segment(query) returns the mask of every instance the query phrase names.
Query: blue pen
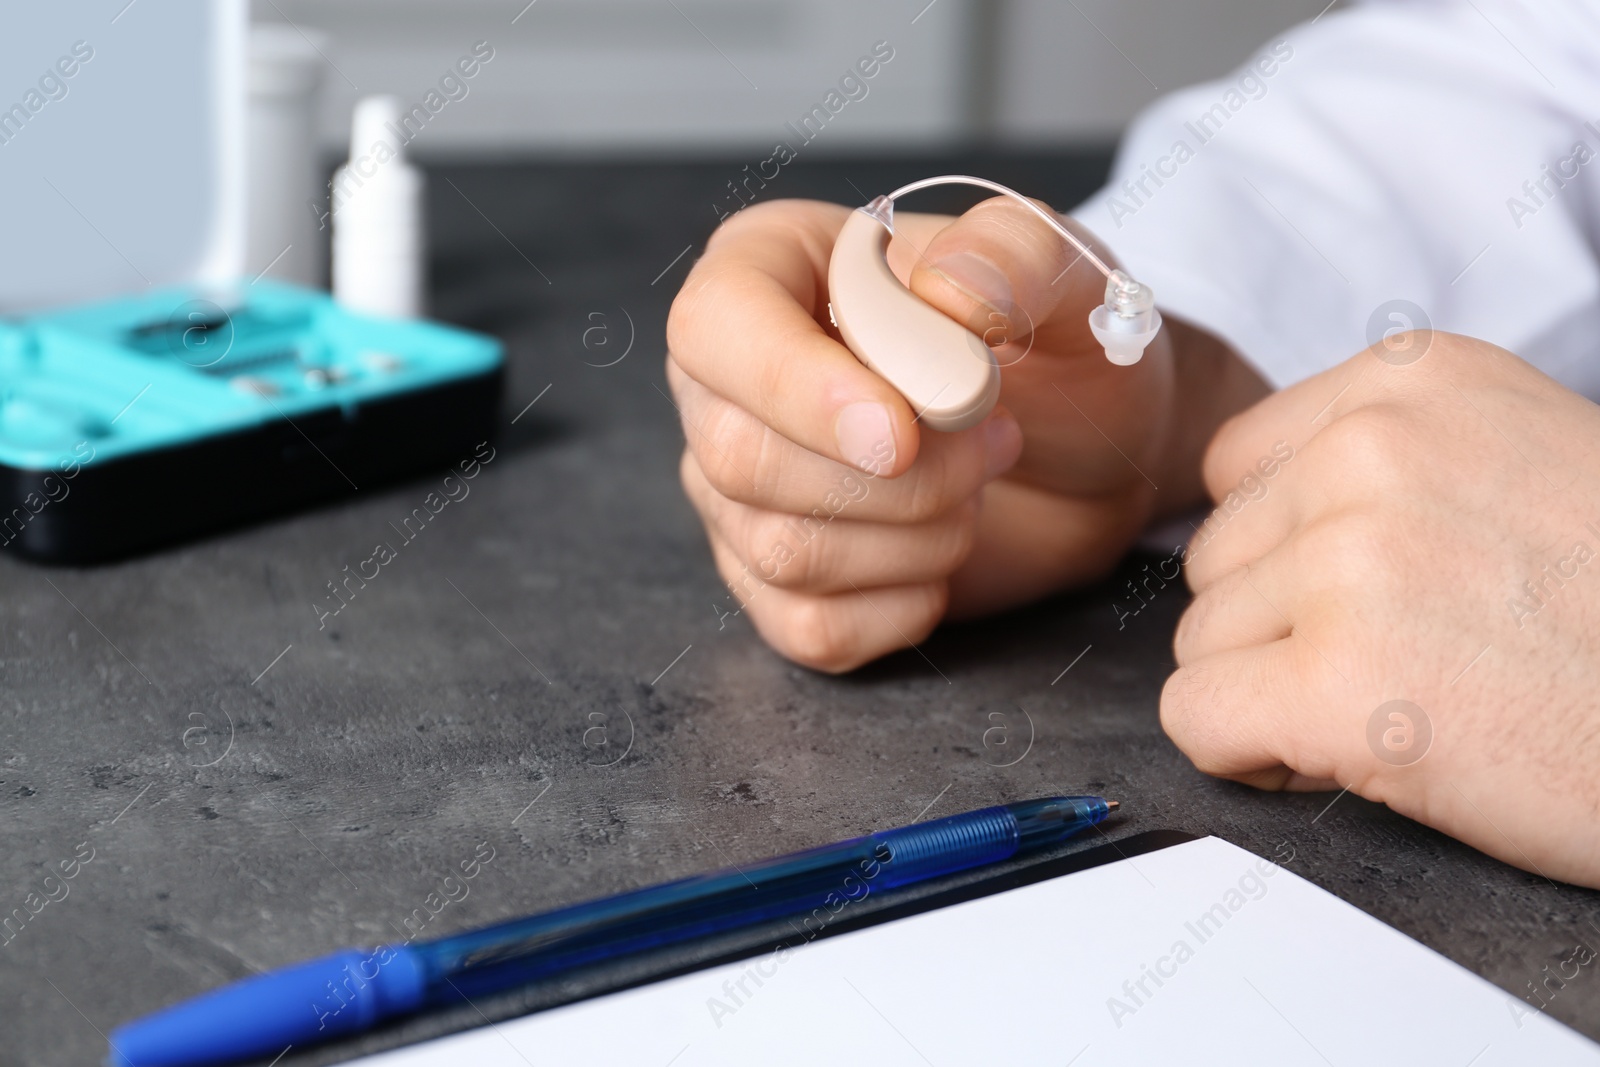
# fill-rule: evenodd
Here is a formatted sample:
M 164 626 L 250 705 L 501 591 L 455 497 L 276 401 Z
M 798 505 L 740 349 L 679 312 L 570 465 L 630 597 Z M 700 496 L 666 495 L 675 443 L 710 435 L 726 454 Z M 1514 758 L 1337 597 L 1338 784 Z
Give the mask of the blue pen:
M 421 943 L 364 950 L 352 949 L 240 981 L 120 1027 L 111 1033 L 110 1067 L 192 1067 L 281 1054 L 288 1046 L 305 1045 L 364 1030 L 389 1017 L 528 984 L 583 965 L 782 918 L 797 920 L 813 934 L 848 902 L 1055 844 L 1105 819 L 1118 804 L 1095 796 L 1045 798 L 983 809 L 877 833 L 733 869 L 714 872 Z

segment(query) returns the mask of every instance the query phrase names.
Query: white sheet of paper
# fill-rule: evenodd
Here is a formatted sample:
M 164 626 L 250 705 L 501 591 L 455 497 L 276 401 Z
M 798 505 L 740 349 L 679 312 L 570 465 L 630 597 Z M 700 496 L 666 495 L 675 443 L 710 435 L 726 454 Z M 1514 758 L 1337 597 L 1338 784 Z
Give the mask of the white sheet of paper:
M 1292 873 L 1217 838 L 1203 839 L 808 944 L 777 957 L 771 953 L 365 1059 L 365 1067 L 515 1067 L 598 1063 L 661 1067 L 815 1067 L 820 1064 L 872 1063 L 876 1067 L 953 1067 L 957 1065 L 1270 1064 L 1321 1067 L 1434 1064 L 1461 1067 L 1600 1065 L 1599 1047 L 1445 958 Z

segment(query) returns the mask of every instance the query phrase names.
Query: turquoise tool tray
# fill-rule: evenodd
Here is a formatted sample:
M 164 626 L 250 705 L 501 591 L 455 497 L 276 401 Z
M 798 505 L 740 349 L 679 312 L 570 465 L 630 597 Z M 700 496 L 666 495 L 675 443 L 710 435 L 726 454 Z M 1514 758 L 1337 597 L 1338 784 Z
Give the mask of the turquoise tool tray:
M 0 546 L 42 559 L 73 561 L 112 557 L 457 460 L 489 437 L 498 401 L 503 359 L 500 343 L 480 334 L 431 322 L 381 319 L 350 313 L 320 292 L 264 281 L 224 293 L 169 289 L 95 304 L 58 309 L 0 326 Z M 79 524 L 111 519 L 114 508 L 141 504 L 140 513 L 170 512 L 123 537 L 78 528 Z

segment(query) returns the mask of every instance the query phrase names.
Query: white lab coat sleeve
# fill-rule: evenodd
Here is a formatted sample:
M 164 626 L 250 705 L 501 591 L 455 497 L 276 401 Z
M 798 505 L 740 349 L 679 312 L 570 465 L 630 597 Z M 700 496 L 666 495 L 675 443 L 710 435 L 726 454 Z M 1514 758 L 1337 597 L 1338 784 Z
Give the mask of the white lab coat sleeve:
M 1278 388 L 1319 372 L 1407 324 L 1474 335 L 1507 347 L 1592 399 L 1600 395 L 1600 6 L 1578 0 L 1413 0 L 1367 4 L 1327 14 L 1270 42 L 1232 77 L 1165 96 L 1135 122 L 1121 146 L 1110 183 L 1073 214 L 1105 240 L 1131 274 L 1152 287 L 1163 310 L 1221 336 Z

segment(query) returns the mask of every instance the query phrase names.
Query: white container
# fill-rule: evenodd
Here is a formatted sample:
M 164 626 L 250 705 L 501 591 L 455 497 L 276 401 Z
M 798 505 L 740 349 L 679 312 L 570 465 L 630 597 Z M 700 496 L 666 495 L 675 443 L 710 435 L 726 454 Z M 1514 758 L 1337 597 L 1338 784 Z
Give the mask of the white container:
M 289 25 L 262 23 L 251 26 L 246 179 L 250 209 L 245 268 L 252 278 L 264 271 L 269 278 L 318 287 L 325 285 L 326 193 L 317 151 L 316 134 L 317 98 L 325 64 L 326 38 L 313 30 L 300 31 Z
M 247 12 L 243 0 L 164 0 L 157 4 L 137 4 L 112 25 L 102 4 L 6 4 L 0 23 L 0 70 L 7 73 L 0 101 L 0 200 L 6 209 L 0 225 L 0 315 L 176 285 L 224 286 L 236 280 L 243 269 L 246 234 L 245 152 Z
M 355 310 L 384 316 L 406 318 L 420 317 L 425 311 L 425 235 L 422 207 L 424 176 L 406 162 L 401 102 L 393 96 L 373 96 L 358 100 L 353 116 L 350 160 L 336 172 L 332 185 L 330 210 L 333 227 L 333 291 L 336 299 Z

